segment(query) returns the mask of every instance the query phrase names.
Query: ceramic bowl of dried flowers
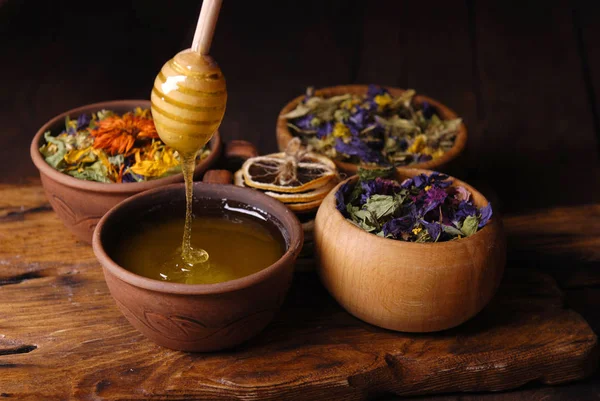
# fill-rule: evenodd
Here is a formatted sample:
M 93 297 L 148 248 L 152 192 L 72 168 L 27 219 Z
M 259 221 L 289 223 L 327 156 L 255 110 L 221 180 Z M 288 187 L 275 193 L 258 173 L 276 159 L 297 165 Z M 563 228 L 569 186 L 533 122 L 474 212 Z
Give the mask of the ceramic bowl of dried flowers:
M 359 174 L 340 183 L 323 202 L 317 214 L 314 234 L 318 272 L 324 285 L 337 301 L 353 315 L 369 323 L 388 329 L 407 332 L 433 332 L 457 326 L 474 316 L 488 303 L 495 293 L 502 278 L 506 257 L 506 247 L 501 221 L 495 214 L 492 218 L 492 207 L 483 195 L 466 183 L 439 173 L 417 169 L 403 169 L 400 173 L 388 168 L 388 172 L 395 173 L 394 179 L 382 178 L 381 170 L 359 170 Z
M 116 204 L 135 194 L 165 185 L 183 181 L 178 154 L 161 142 L 156 132 L 150 111 L 150 100 L 120 100 L 92 104 L 67 111 L 51 119 L 41 127 L 33 139 L 30 149 L 31 158 L 40 172 L 41 181 L 50 204 L 68 229 L 80 240 L 90 243 L 95 226 L 103 215 Z M 221 141 L 217 132 L 206 148 L 199 152 L 195 175 L 196 179 L 217 160 L 221 151 Z
M 276 127 L 278 146 L 282 151 L 293 137 L 301 138 L 303 144 L 335 161 L 339 170 L 350 175 L 356 174 L 359 166 L 387 166 L 419 168 L 446 171 L 448 167 L 464 150 L 467 138 L 466 126 L 454 111 L 437 101 L 409 90 L 371 85 L 347 85 L 323 88 L 319 90 L 307 89 L 307 93 L 292 100 L 281 110 Z

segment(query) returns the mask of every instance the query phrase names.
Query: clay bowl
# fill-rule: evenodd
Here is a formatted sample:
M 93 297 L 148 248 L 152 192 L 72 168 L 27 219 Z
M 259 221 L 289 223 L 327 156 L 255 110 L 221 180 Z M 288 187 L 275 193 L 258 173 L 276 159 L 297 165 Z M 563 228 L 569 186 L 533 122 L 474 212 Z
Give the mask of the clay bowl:
M 383 238 L 366 232 L 347 221 L 335 207 L 335 194 L 342 182 L 324 200 L 318 211 L 315 222 L 315 241 L 318 272 L 324 285 L 336 300 L 349 312 L 360 319 L 377 326 L 402 332 L 433 332 L 454 327 L 466 321 L 478 313 L 492 298 L 502 278 L 506 257 L 505 239 L 500 219 L 495 215 L 486 226 L 470 237 L 448 242 L 434 243 L 413 243 Z M 454 185 L 462 185 L 471 192 L 476 206 L 481 207 L 488 203 L 484 196 L 468 184 L 452 178 Z M 405 169 L 396 176 L 400 180 L 430 171 L 415 169 Z M 351 177 L 345 181 L 356 181 L 358 177 Z
M 51 119 L 40 128 L 33 139 L 30 148 L 30 154 L 33 162 L 40 172 L 41 181 L 45 191 L 46 196 L 54 210 L 67 228 L 80 240 L 91 244 L 93 231 L 100 218 L 111 208 L 128 197 L 147 190 L 178 182 L 183 182 L 183 174 L 178 174 L 146 182 L 111 184 L 82 180 L 59 172 L 46 163 L 39 151 L 39 147 L 44 143 L 44 132 L 51 130 L 54 134 L 64 130 L 64 122 L 66 115 L 76 119 L 81 114 L 86 114 L 106 109 L 121 113 L 133 110 L 135 107 L 150 108 L 150 100 L 120 100 L 92 104 L 67 111 Z M 219 157 L 222 145 L 219 134 L 215 133 L 210 143 L 211 153 L 195 168 L 195 178 L 199 178 L 203 172 L 216 162 Z
M 194 183 L 194 212 L 199 217 L 223 209 L 224 199 L 229 206 L 249 210 L 262 216 L 281 234 L 287 249 L 283 256 L 273 264 L 260 271 L 245 277 L 218 284 L 200 284 L 196 285 L 164 282 L 143 277 L 130 272 L 117 264 L 111 256 L 119 246 L 115 239 L 123 228 L 137 223 L 150 209 L 165 208 L 165 212 L 179 212 L 184 215 L 185 196 L 183 184 L 176 184 L 152 190 L 130 197 L 112 209 L 100 220 L 93 237 L 93 248 L 96 256 L 102 265 L 107 285 L 120 310 L 134 327 L 151 340 L 162 346 L 182 351 L 214 351 L 232 347 L 241 343 L 256 335 L 272 320 L 282 303 L 291 283 L 295 260 L 301 249 L 303 238 L 302 228 L 295 215 L 281 203 L 255 190 L 227 185 Z
M 442 156 L 436 159 L 421 163 L 417 163 L 402 167 L 398 167 L 398 170 L 409 168 L 432 169 L 430 170 L 446 171 L 451 163 L 462 153 L 465 148 L 467 139 L 467 130 L 464 122 L 460 128 L 453 147 Z M 303 95 L 297 97 L 284 106 L 279 115 L 276 128 L 276 133 L 278 146 L 281 151 L 285 149 L 288 143 L 293 137 L 287 125 L 287 119 L 281 117 L 295 108 L 304 97 Z M 329 97 L 351 93 L 354 94 L 366 94 L 368 89 L 368 85 L 342 85 L 338 86 L 328 87 L 314 91 L 317 96 Z M 458 118 L 457 114 L 452 110 L 436 100 L 422 95 L 415 95 L 414 100 L 417 105 L 421 105 L 425 102 L 429 103 L 436 111 L 441 118 L 446 120 Z M 353 175 L 357 173 L 359 165 L 341 161 L 334 160 L 339 170 L 349 175 Z M 391 87 L 385 87 L 392 95 L 397 96 L 404 92 L 405 90 Z

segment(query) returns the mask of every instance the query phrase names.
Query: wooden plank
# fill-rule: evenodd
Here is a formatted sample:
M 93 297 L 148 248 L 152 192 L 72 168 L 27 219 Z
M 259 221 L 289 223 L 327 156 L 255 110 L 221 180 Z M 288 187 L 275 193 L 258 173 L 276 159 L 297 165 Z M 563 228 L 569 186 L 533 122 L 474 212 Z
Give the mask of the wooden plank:
M 564 306 L 562 293 L 551 276 L 528 269 L 509 269 L 498 296 L 480 315 L 458 328 L 434 334 L 411 335 L 382 330 L 362 322 L 345 312 L 334 302 L 311 274 L 298 275 L 281 313 L 258 337 L 234 350 L 209 354 L 189 354 L 163 349 L 148 341 L 130 326 L 115 306 L 90 248 L 78 244 L 60 223 L 53 212 L 46 210 L 40 187 L 34 185 L 27 187 L 2 187 L 0 197 L 6 210 L 38 210 L 23 213 L 21 218 L 0 219 L 0 270 L 5 275 L 0 294 L 6 302 L 0 303 L 0 394 L 18 399 L 58 400 L 68 398 L 117 400 L 128 399 L 297 399 L 365 400 L 389 394 L 406 395 L 448 392 L 500 390 L 514 388 L 534 380 L 549 384 L 569 382 L 589 375 L 597 365 L 597 339 L 582 317 Z M 21 279 L 11 279 L 33 271 L 39 274 Z
M 588 184 L 600 181 L 597 144 L 581 66 L 569 3 L 565 1 L 536 3 L 532 2 L 519 3 L 518 9 L 503 1 L 473 2 L 475 23 L 477 62 L 482 83 L 481 90 L 485 122 L 482 142 L 478 145 L 479 161 L 476 166 L 480 175 L 494 185 L 507 210 L 520 210 L 548 205 L 592 203 L 600 200 L 600 187 Z M 565 190 L 559 190 L 557 184 L 566 186 Z
M 508 216 L 504 219 L 509 242 L 509 260 L 524 266 L 540 268 L 554 276 L 562 288 L 577 288 L 600 285 L 600 272 L 598 268 L 600 260 L 600 204 L 592 204 L 573 207 L 561 207 L 545 209 Z

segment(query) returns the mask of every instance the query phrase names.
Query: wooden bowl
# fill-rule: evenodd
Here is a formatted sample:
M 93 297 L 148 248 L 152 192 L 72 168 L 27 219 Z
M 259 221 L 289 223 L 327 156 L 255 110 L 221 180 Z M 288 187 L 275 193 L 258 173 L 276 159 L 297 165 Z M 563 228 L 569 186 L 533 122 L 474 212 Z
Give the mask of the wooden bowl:
M 80 114 L 89 114 L 104 109 L 111 110 L 120 113 L 131 111 L 137 107 L 150 109 L 150 100 L 119 100 L 92 104 L 67 111 L 51 119 L 40 128 L 33 139 L 30 148 L 30 154 L 33 162 L 39 171 L 41 180 L 46 196 L 54 210 L 67 228 L 79 239 L 87 243 L 91 243 L 93 231 L 100 218 L 110 209 L 121 201 L 137 193 L 169 184 L 183 182 L 183 174 L 178 174 L 146 182 L 126 183 L 104 183 L 82 180 L 57 171 L 52 166 L 48 165 L 39 151 L 40 146 L 44 143 L 44 132 L 49 131 L 56 133 L 62 131 L 66 115 L 75 120 Z M 215 133 L 210 143 L 211 151 L 208 157 L 199 163 L 195 170 L 194 177 L 197 178 L 218 160 L 222 146 L 219 134 Z
M 466 145 L 467 137 L 467 129 L 463 122 L 460 127 L 453 147 L 446 152 L 443 156 L 426 162 L 411 164 L 407 166 L 398 167 L 397 170 L 411 168 L 428 169 L 442 171 L 446 170 L 451 161 L 455 160 L 463 151 Z M 297 97 L 283 107 L 279 115 L 276 128 L 276 133 L 278 146 L 281 151 L 285 150 L 288 143 L 293 137 L 287 125 L 287 119 L 283 118 L 282 116 L 293 110 L 304 97 L 303 95 Z M 347 94 L 366 94 L 368 89 L 368 85 L 342 85 L 319 89 L 315 91 L 315 95 L 319 96 L 328 97 Z M 415 104 L 420 105 L 426 102 L 431 105 L 442 119 L 446 120 L 458 118 L 457 114 L 452 110 L 436 100 L 422 95 L 417 94 L 414 98 Z M 334 160 L 340 171 L 350 175 L 356 175 L 359 165 L 338 160 Z M 406 90 L 390 87 L 384 87 L 394 96 L 398 96 Z
M 255 190 L 227 185 L 194 183 L 194 213 L 201 218 L 203 214 L 211 214 L 224 208 L 223 199 L 227 200 L 227 206 L 247 209 L 259 214 L 280 233 L 286 244 L 286 251 L 278 261 L 258 272 L 238 279 L 216 284 L 184 284 L 159 281 L 137 275 L 118 265 L 111 257 L 119 246 L 117 234 L 125 227 L 137 224 L 150 209 L 165 208 L 168 213 L 185 213 L 185 193 L 183 184 L 175 184 L 144 192 L 131 197 L 110 210 L 99 222 L 93 238 L 93 248 L 96 256 L 102 265 L 107 285 L 120 310 L 134 327 L 151 340 L 162 346 L 183 351 L 214 351 L 232 347 L 245 341 L 257 334 L 270 322 L 281 306 L 292 280 L 295 260 L 302 247 L 303 231 L 296 216 L 280 202 Z
M 457 326 L 477 314 L 490 300 L 496 291 L 501 280 L 506 258 L 506 246 L 501 220 L 495 215 L 486 226 L 471 236 L 458 240 L 436 243 L 415 243 L 383 238 L 362 230 L 345 219 L 335 206 L 335 194 L 342 182 L 326 198 L 318 211 L 315 223 L 315 241 L 318 272 L 324 285 L 336 300 L 350 313 L 364 321 L 388 329 L 407 332 L 433 332 Z M 470 191 L 476 206 L 481 207 L 488 203 L 484 196 L 468 184 L 452 178 L 454 185 L 462 185 Z M 405 169 L 398 173 L 399 180 L 431 171 L 415 169 Z M 358 177 L 351 177 L 345 181 L 356 181 Z

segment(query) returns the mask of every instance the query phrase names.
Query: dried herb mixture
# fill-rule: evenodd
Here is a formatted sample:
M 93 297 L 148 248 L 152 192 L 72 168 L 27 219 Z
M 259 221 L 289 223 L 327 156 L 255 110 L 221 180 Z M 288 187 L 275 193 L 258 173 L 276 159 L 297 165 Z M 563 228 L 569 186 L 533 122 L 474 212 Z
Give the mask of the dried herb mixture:
M 118 183 L 141 182 L 176 174 L 182 172 L 178 153 L 163 143 L 159 138 L 149 109 L 143 109 L 138 107 L 134 111 L 120 115 L 108 110 L 102 110 L 91 115 L 81 114 L 76 121 L 66 117 L 65 128 L 59 135 L 55 136 L 49 131 L 44 134 L 46 143 L 39 148 L 47 163 L 59 171 L 80 179 L 105 183 Z M 206 147 L 199 154 L 199 159 L 205 158 L 210 152 Z
M 368 232 L 383 237 L 412 242 L 438 242 L 454 240 L 473 235 L 487 224 L 493 214 L 491 204 L 479 208 L 472 203 L 471 194 L 464 186 L 453 186 L 448 176 L 435 172 L 428 176 L 422 174 L 401 182 L 383 177 L 390 176 L 392 169 L 359 169 L 359 179 L 356 183 L 346 182 L 335 194 L 337 208 L 349 221 Z
M 437 114 L 433 107 L 427 103 L 417 106 L 414 101 L 415 90 L 407 90 L 397 97 L 393 96 L 384 88 L 370 85 L 366 95 L 348 94 L 326 98 L 315 96 L 313 88 L 308 88 L 305 97 L 295 109 L 283 116 L 288 120 L 288 126 L 293 135 L 300 137 L 305 145 L 310 145 L 315 150 L 333 159 L 359 164 L 403 166 L 435 159 L 453 147 L 462 119 L 442 120 Z

